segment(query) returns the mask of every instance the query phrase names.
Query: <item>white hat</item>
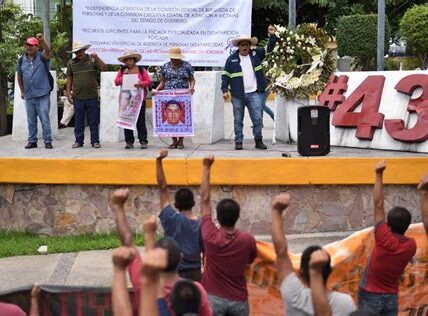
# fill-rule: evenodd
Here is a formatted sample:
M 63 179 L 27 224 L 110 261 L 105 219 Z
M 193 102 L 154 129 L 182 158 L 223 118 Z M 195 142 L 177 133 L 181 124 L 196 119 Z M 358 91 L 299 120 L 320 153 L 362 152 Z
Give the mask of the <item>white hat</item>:
M 247 35 L 240 35 L 242 36 L 233 39 L 232 41 L 232 45 L 236 47 L 238 47 L 240 42 L 243 41 L 247 41 L 251 43 L 251 45 L 256 45 L 258 43 L 258 39 L 255 37 L 251 37 Z
M 78 40 L 77 40 L 73 42 L 72 49 L 71 51 L 68 51 L 68 53 L 74 53 L 81 50 L 86 50 L 92 45 L 88 44 L 85 44 L 82 42 Z
M 142 55 L 137 53 L 136 51 L 130 50 L 126 50 L 124 53 L 124 55 L 118 58 L 118 62 L 119 61 L 123 63 L 124 63 L 124 60 L 128 58 L 133 58 L 138 62 L 142 59 Z
M 182 59 L 186 57 L 181 53 L 181 48 L 179 47 L 173 47 L 169 49 L 168 53 L 168 57 L 171 59 Z

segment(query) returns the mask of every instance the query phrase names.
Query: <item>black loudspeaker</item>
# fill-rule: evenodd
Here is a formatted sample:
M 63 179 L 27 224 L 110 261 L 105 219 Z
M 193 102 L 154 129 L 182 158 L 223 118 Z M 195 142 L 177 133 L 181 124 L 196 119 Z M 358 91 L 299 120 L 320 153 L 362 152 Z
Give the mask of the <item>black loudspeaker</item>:
M 323 106 L 306 106 L 298 108 L 298 131 L 297 148 L 299 153 L 303 156 L 320 156 L 327 155 L 330 151 L 330 108 Z

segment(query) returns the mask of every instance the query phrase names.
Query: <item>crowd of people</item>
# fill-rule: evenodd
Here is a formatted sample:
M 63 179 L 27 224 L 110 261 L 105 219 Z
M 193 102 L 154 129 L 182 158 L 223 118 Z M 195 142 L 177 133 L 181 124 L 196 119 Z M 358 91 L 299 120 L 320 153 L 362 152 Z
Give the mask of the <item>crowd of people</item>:
M 236 49 L 225 62 L 221 88 L 225 101 L 231 97 L 234 118 L 235 150 L 243 150 L 243 126 L 245 107 L 249 110 L 256 149 L 267 149 L 262 137 L 263 119 L 263 110 L 274 120 L 274 114 L 266 104 L 268 83 L 261 65 L 266 53 L 273 50 L 276 43 L 275 28 L 271 24 L 268 29 L 269 40 L 267 47 L 255 47 L 258 41 L 255 37 L 241 36 L 230 41 Z M 107 70 L 107 65 L 95 52 L 87 53 L 91 45 L 76 40 L 68 53 L 75 55 L 67 64 L 64 115 L 58 128 L 65 128 L 74 114 L 75 121 L 74 133 L 75 141 L 71 148 L 79 148 L 84 146 L 85 117 L 89 125 L 91 147 L 100 149 L 99 129 L 100 119 L 99 96 L 99 72 Z M 25 41 L 26 53 L 20 56 L 16 67 L 21 97 L 25 102 L 29 137 L 26 149 L 36 148 L 38 140 L 37 116 L 41 122 L 45 148 L 53 149 L 50 116 L 50 93 L 55 86 L 49 70 L 51 51 L 42 34 L 37 34 L 36 37 L 30 37 Z M 134 51 L 127 50 L 117 60 L 122 64 L 115 80 L 116 86 L 122 86 L 124 74 L 134 74 L 138 76 L 134 87 L 143 92 L 143 100 L 136 124 L 136 128 L 141 149 L 148 148 L 147 131 L 145 119 L 147 94 L 152 85 L 151 79 L 146 69 L 136 64 L 142 59 L 142 55 Z M 168 54 L 169 61 L 164 64 L 160 71 L 160 82 L 152 91 L 153 96 L 161 90 L 187 90 L 193 94 L 195 90 L 195 80 L 193 67 L 185 58 L 179 47 L 171 47 Z M 124 128 L 126 149 L 133 149 L 135 140 L 133 130 Z M 173 137 L 169 149 L 184 149 L 184 137 Z M 180 120 L 169 120 L 168 124 L 179 124 Z
M 163 168 L 163 161 L 169 153 L 163 148 L 156 159 L 156 171 L 160 192 L 160 210 L 159 217 L 165 237 L 155 242 L 156 220 L 154 215 L 143 223 L 146 252 L 141 257 L 132 241 L 132 233 L 126 221 L 124 206 L 129 194 L 127 189 L 116 190 L 112 197 L 112 205 L 116 215 L 117 231 L 123 246 L 113 252 L 114 272 L 113 305 L 117 315 L 132 315 L 133 311 L 125 284 L 125 270 L 127 266 L 137 303 L 134 307 L 143 315 L 250 315 L 245 271 L 257 256 L 256 242 L 251 234 L 235 227 L 240 215 L 240 205 L 234 199 L 222 199 L 216 206 L 216 225 L 212 213 L 210 193 L 210 176 L 214 156 L 204 158 L 200 193 L 200 217 L 194 213 L 195 201 L 192 191 L 183 187 L 176 191 L 173 206 L 171 202 L 166 178 Z M 403 207 L 393 207 L 385 216 L 383 190 L 383 174 L 387 164 L 383 161 L 375 165 L 374 204 L 374 228 L 375 244 L 360 281 L 357 306 L 349 294 L 329 290 L 326 284 L 333 269 L 328 252 L 318 245 L 309 246 L 302 253 L 299 271 L 294 269 L 290 258 L 283 224 L 285 211 L 292 201 L 289 192 L 276 195 L 272 203 L 272 239 L 277 258 L 277 281 L 287 315 L 398 315 L 398 284 L 406 266 L 416 252 L 416 242 L 404 234 L 412 221 L 410 212 Z M 428 235 L 428 176 L 423 176 L 418 186 L 421 216 Z

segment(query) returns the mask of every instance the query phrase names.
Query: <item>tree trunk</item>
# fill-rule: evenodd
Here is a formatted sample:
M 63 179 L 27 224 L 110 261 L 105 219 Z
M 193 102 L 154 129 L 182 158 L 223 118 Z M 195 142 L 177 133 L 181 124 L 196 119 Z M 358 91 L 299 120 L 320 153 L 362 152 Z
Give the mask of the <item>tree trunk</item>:
M 7 131 L 7 116 L 6 112 L 7 100 L 7 79 L 2 76 L 0 76 L 0 136 L 6 135 Z

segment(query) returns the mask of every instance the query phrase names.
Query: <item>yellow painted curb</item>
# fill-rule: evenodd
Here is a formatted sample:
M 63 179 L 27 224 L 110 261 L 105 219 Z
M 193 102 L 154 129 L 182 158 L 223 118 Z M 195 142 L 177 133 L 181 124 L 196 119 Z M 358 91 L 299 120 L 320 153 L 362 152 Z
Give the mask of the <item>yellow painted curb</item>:
M 328 158 L 324 157 L 298 158 L 284 158 L 280 159 L 272 158 L 255 159 L 222 158 L 218 157 L 214 165 L 211 176 L 212 184 L 217 185 L 294 185 L 317 184 L 337 185 L 342 184 L 372 184 L 374 179 L 373 168 L 378 161 L 385 159 L 388 165 L 384 178 L 386 184 L 417 184 L 422 173 L 428 173 L 428 158 L 387 158 L 381 157 L 359 158 Z M 48 159 L 0 158 L 0 183 L 59 184 L 92 184 L 115 185 L 156 185 L 155 159 Z M 164 163 L 168 184 L 175 185 L 200 185 L 202 167 L 201 158 L 182 159 L 165 159 Z

